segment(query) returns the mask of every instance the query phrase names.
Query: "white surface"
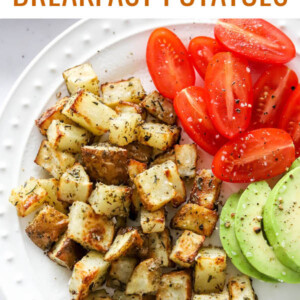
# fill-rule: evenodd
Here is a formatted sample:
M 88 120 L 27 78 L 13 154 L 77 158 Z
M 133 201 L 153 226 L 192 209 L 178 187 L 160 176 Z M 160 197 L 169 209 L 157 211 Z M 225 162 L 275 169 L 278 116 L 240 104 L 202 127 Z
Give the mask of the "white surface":
M 150 31 L 142 32 L 147 29 L 164 24 L 180 23 L 185 21 L 158 21 L 90 20 L 79 25 L 46 49 L 23 75 L 12 94 L 0 119 L 0 195 L 1 199 L 0 206 L 0 281 L 3 291 L 9 300 L 21 299 L 58 300 L 65 300 L 69 298 L 67 284 L 70 273 L 52 262 L 35 246 L 29 240 L 24 233 L 24 227 L 30 218 L 19 220 L 16 215 L 15 210 L 7 201 L 11 187 L 20 183 L 31 176 L 44 176 L 40 168 L 32 163 L 42 138 L 34 125 L 34 121 L 45 107 L 56 100 L 56 92 L 61 91 L 64 95 L 66 91 L 61 76 L 61 72 L 68 67 L 87 61 L 92 63 L 102 82 L 124 78 L 135 75 L 140 77 L 147 91 L 151 91 L 153 87 L 145 63 L 145 47 Z M 255 281 L 254 285 L 260 300 L 299 299 L 300 285 L 268 284 Z M 170 26 L 183 40 L 187 44 L 190 38 L 201 34 L 206 35 L 212 35 L 212 25 L 206 24 L 195 24 L 191 25 L 174 25 Z M 222 193 L 223 199 L 232 192 L 238 190 L 241 186 L 232 184 L 224 184 Z M 210 167 L 211 157 L 201 152 L 201 166 Z M 299 24 L 294 22 L 286 22 L 284 29 L 294 30 Z M 292 65 L 295 69 L 300 69 L 300 61 L 299 56 Z M 212 239 L 217 244 L 218 231 L 216 230 Z

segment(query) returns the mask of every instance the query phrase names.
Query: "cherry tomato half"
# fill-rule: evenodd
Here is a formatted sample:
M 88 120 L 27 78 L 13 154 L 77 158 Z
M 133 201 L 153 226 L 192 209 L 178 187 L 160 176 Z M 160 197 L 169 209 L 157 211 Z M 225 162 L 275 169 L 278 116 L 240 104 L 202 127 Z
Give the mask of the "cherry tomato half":
M 263 128 L 241 134 L 240 136 L 224 145 L 217 153 L 214 158 L 212 166 L 212 170 L 217 177 L 227 182 L 244 183 L 263 180 L 274 177 L 285 172 L 291 165 L 295 159 L 295 148 L 292 139 L 288 133 L 281 129 L 269 128 Z
M 274 66 L 265 71 L 254 86 L 254 96 L 251 128 L 273 127 L 277 127 L 280 115 L 285 104 L 298 84 L 298 78 L 295 72 L 283 65 L 281 66 Z
M 213 155 L 217 152 L 220 147 L 225 144 L 227 140 L 219 134 L 213 125 L 208 115 L 206 103 L 205 98 L 207 97 L 207 93 L 204 88 L 194 86 L 185 89 L 178 93 L 174 100 L 174 107 L 177 115 L 181 122 L 183 127 L 189 136 L 202 148 L 207 152 Z
M 204 37 L 200 36 L 193 39 L 191 41 L 189 45 L 188 51 L 192 59 L 193 64 L 200 76 L 204 79 L 209 61 L 212 59 L 215 54 L 221 51 L 221 47 L 218 44 L 215 39 L 208 37 Z
M 284 107 L 278 126 L 288 132 L 291 136 L 294 142 L 296 150 L 296 157 L 300 157 L 300 84 L 293 93 L 287 102 L 285 107 Z
M 288 62 L 294 58 L 296 54 L 295 47 L 292 41 L 280 30 L 265 20 L 259 19 L 220 19 L 215 26 L 215 36 L 218 42 L 223 46 L 233 52 L 254 61 L 276 64 L 283 64 Z
M 195 72 L 187 51 L 180 39 L 171 31 L 165 28 L 159 28 L 153 31 L 148 41 L 146 57 L 149 71 L 154 83 L 156 87 L 163 96 L 173 99 L 182 89 L 195 84 Z
M 213 57 L 208 66 L 205 81 L 205 85 L 209 94 L 208 109 L 209 115 L 216 129 L 225 137 L 231 139 L 247 129 L 250 123 L 252 107 L 253 97 L 252 82 L 247 61 L 229 52 L 220 52 Z

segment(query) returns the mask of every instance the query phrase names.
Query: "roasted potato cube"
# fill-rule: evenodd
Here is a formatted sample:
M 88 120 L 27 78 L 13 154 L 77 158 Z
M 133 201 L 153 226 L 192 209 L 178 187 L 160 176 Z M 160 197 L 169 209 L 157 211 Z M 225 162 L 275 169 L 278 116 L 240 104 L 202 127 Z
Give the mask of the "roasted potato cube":
M 141 125 L 142 120 L 141 116 L 139 114 L 125 113 L 120 115 L 119 115 L 111 120 L 109 129 L 110 131 L 109 139 L 110 143 L 120 146 L 125 146 L 133 142 L 137 139 L 137 127 L 140 123 Z
M 120 148 L 111 146 L 108 144 L 105 143 L 92 146 L 86 146 L 82 148 L 82 153 L 83 161 L 92 180 L 101 182 L 108 185 L 113 184 L 117 185 L 127 183 L 128 179 L 127 160 L 127 150 Z
M 64 151 L 74 153 L 78 153 L 81 151 L 81 147 L 89 143 L 91 138 L 91 134 L 86 130 L 77 126 L 63 123 L 57 120 L 53 120 L 47 131 L 47 136 L 48 140 L 52 147 L 60 151 Z
M 154 259 L 163 267 L 170 267 L 172 266 L 172 262 L 169 258 L 172 248 L 172 243 L 170 233 L 168 229 L 166 228 L 163 232 L 159 233 L 153 233 L 149 234 L 149 257 Z
M 187 230 L 183 232 L 183 233 L 177 240 L 175 245 L 172 250 L 172 252 L 169 258 L 177 264 L 185 268 L 187 268 L 191 267 L 194 262 L 199 250 L 202 246 L 204 242 L 205 238 L 204 236 L 200 235 L 197 234 Z
M 105 216 L 97 215 L 89 205 L 83 202 L 76 201 L 72 205 L 70 209 L 69 218 L 70 222 L 68 227 L 67 236 L 75 241 L 79 243 L 84 247 L 102 252 L 107 252 L 111 246 L 114 236 L 114 223 Z
M 129 102 L 124 101 L 120 101 L 115 108 L 115 111 L 119 114 L 130 113 L 139 114 L 143 120 L 145 120 L 147 115 L 146 110 L 145 112 L 144 108 L 137 104 Z
M 172 150 L 166 152 L 159 155 L 151 162 L 150 166 L 152 167 L 152 166 L 164 163 L 168 161 L 174 161 L 172 162 L 176 163 L 175 151 L 174 149 L 170 149 Z
M 54 149 L 48 141 L 44 140 L 41 144 L 39 151 L 35 159 L 35 163 L 43 168 L 49 172 L 54 178 L 59 179 L 64 172 L 69 168 L 73 166 L 75 162 L 76 161 L 74 156 L 70 153 L 63 152 L 58 150 Z
M 86 254 L 86 250 L 83 248 L 78 244 L 72 240 L 67 237 L 66 232 L 59 240 L 59 241 L 54 244 L 51 249 L 47 254 L 49 258 L 58 264 L 69 269 L 73 269 L 74 265 L 78 261 Z
M 257 299 L 253 290 L 250 278 L 244 275 L 240 276 L 237 276 L 229 279 L 228 286 L 230 297 L 230 299 L 235 300 L 247 299 L 248 300 L 253 300 Z
M 142 144 L 161 150 L 166 150 L 176 144 L 180 136 L 180 130 L 177 126 L 173 126 L 162 124 L 152 123 L 148 122 L 150 123 L 145 123 L 137 127 L 137 133 L 138 141 Z
M 212 234 L 218 219 L 218 214 L 214 211 L 205 208 L 196 204 L 186 204 L 180 208 L 175 215 L 172 220 L 171 224 L 172 228 L 192 231 L 201 235 L 209 236 Z
M 131 188 L 127 186 L 123 186 L 107 185 L 101 183 L 97 183 L 95 190 L 93 191 L 88 200 L 92 207 L 94 211 L 98 214 L 105 215 L 109 217 L 116 216 L 129 216 L 129 211 L 131 200 L 131 192 L 132 194 Z
M 170 273 L 164 274 L 161 279 L 160 285 L 156 296 L 156 300 L 192 300 L 192 283 L 191 274 L 186 271 L 176 271 Z
M 141 211 L 141 221 L 140 221 L 143 232 L 143 233 L 147 234 L 152 233 L 163 232 L 165 228 L 165 212 L 164 208 L 162 208 L 154 212 L 150 212 L 144 208 L 142 206 Z
M 193 300 L 229 300 L 229 294 L 227 290 L 225 290 L 221 293 L 212 293 L 208 295 L 194 295 Z M 241 300 L 244 298 L 237 298 Z
M 127 285 L 126 290 L 127 295 L 137 294 L 139 295 L 157 292 L 159 287 L 161 277 L 161 273 L 160 264 L 154 259 L 150 258 L 141 262 L 134 270 L 132 275 Z
M 195 144 L 186 144 L 182 145 L 175 145 L 174 150 L 175 148 L 175 154 L 176 162 L 181 179 L 182 178 L 187 179 L 194 178 L 196 175 L 197 153 L 197 148 Z
M 67 230 L 68 224 L 68 217 L 64 214 L 61 213 L 50 206 L 46 206 L 38 213 L 30 224 L 26 227 L 26 232 L 29 237 L 37 246 L 43 250 L 48 249 L 53 243 L 57 241 L 63 233 Z
M 113 261 L 118 259 L 122 256 L 126 255 L 129 249 L 130 249 L 136 246 L 140 248 L 143 244 L 143 241 L 137 229 L 133 228 L 123 228 L 125 229 L 120 229 L 120 230 L 109 250 L 106 254 L 105 256 L 105 260 L 109 261 Z
M 209 209 L 214 209 L 215 205 L 220 193 L 221 185 L 222 181 L 215 177 L 210 170 L 202 169 L 197 175 L 194 182 L 190 197 L 190 202 L 195 203 Z
M 83 167 L 79 163 L 75 163 L 73 167 L 69 168 L 61 177 L 59 181 L 58 194 L 58 198 L 63 201 L 70 203 L 77 201 L 87 202 L 88 199 L 92 191 L 94 185 L 90 182 L 89 177 L 86 173 Z
M 144 297 L 141 295 L 126 295 L 124 292 L 120 291 L 115 291 L 114 295 L 113 296 L 113 300 L 144 300 Z
M 141 83 L 140 79 L 136 78 L 131 78 L 127 80 L 123 80 L 116 82 L 106 83 L 101 86 L 102 93 L 103 97 L 103 100 L 105 104 L 111 107 L 115 107 L 117 105 L 122 101 L 135 103 L 139 104 L 146 94 Z
M 102 254 L 98 252 L 94 251 L 90 251 L 87 255 L 83 257 L 80 261 L 75 264 L 70 282 L 69 283 L 69 289 L 72 296 L 72 300 L 83 300 L 88 294 L 90 289 L 95 285 L 99 285 L 103 283 L 105 279 L 106 274 L 111 263 L 105 261 Z
M 28 215 L 38 208 L 47 200 L 48 194 L 46 190 L 38 183 L 38 180 L 31 178 L 22 185 L 12 190 L 9 200 L 11 204 L 15 206 L 17 210 L 18 216 L 23 217 Z
M 103 289 L 104 290 L 99 290 L 88 294 L 88 298 L 87 296 L 84 300 L 112 300 L 112 299 L 107 292 Z
M 42 135 L 46 135 L 48 129 L 53 120 L 58 120 L 66 124 L 70 124 L 74 125 L 75 123 L 64 115 L 62 113 L 64 106 L 69 100 L 68 96 L 57 101 L 55 105 L 49 108 L 35 121 L 36 125 L 39 129 Z
M 68 102 L 65 106 L 62 112 L 66 116 L 73 121 L 94 134 L 99 136 L 103 134 L 109 130 L 110 120 L 116 117 L 117 113 L 112 109 L 102 103 L 101 99 L 97 96 L 85 90 L 79 90 L 78 92 L 71 96 Z
M 147 170 L 147 164 L 145 163 L 140 162 L 132 159 L 130 159 L 128 165 L 128 170 L 129 176 L 131 181 L 134 182 L 135 177 L 139 174 Z
M 147 163 L 150 159 L 151 158 L 153 149 L 151 147 L 141 144 L 137 142 L 135 142 L 123 147 L 127 150 L 128 154 L 128 158 Z
M 223 249 L 209 247 L 211 248 L 202 248 L 198 253 L 196 260 L 195 270 L 194 277 L 194 291 L 197 293 L 205 293 L 203 294 L 216 293 L 220 292 L 224 289 L 226 274 L 225 276 L 226 262 L 226 254 Z
M 161 121 L 165 123 L 170 125 L 174 125 L 176 121 L 176 114 L 173 105 L 172 100 L 166 98 L 162 96 L 159 92 L 155 91 L 145 97 L 141 104 L 149 113 Z

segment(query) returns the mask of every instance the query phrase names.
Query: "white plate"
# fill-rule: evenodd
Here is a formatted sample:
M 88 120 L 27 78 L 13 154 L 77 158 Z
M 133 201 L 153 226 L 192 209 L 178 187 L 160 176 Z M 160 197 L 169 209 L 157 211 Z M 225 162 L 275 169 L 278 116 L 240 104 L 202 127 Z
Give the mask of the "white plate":
M 91 62 L 102 82 L 117 80 L 135 75 L 141 78 L 146 90 L 150 91 L 154 88 L 146 68 L 145 59 L 145 50 L 148 36 L 152 28 L 163 25 L 167 25 L 179 35 L 186 45 L 191 37 L 202 35 L 212 35 L 214 20 L 206 21 L 202 20 L 195 23 L 190 20 L 90 20 L 80 22 L 68 30 L 47 47 L 31 64 L 26 70 L 16 84 L 9 97 L 0 119 L 0 145 L 1 149 L 0 168 L 0 249 L 1 269 L 0 280 L 2 289 L 7 299 L 40 299 L 47 299 L 64 300 L 69 299 L 68 288 L 68 283 L 70 272 L 50 261 L 27 237 L 24 233 L 24 228 L 28 222 L 28 218 L 21 220 L 17 218 L 14 208 L 7 202 L 11 188 L 23 182 L 31 176 L 47 176 L 33 162 L 42 137 L 34 126 L 34 121 L 46 107 L 55 102 L 57 93 L 66 94 L 61 75 L 62 71 L 77 64 L 87 61 Z M 270 284 L 255 281 L 254 286 L 260 300 L 299 299 L 300 291 L 300 285 Z M 300 25 L 300 21 L 273 21 L 292 36 L 294 42 L 299 43 L 298 37 L 291 33 Z M 225 184 L 222 194 L 224 199 L 232 192 L 239 189 L 241 185 Z M 211 157 L 201 151 L 201 166 L 210 167 Z M 299 56 L 291 65 L 295 68 L 300 68 L 300 61 Z M 212 239 L 214 243 L 218 243 L 218 231 L 216 230 Z

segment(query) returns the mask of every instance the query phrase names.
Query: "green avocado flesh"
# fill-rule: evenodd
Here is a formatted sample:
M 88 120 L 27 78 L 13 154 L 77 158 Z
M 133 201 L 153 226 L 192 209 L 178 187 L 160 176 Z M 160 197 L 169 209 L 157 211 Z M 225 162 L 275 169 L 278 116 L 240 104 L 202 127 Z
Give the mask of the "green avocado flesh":
M 265 275 L 256 270 L 247 260 L 242 251 L 239 245 L 235 235 L 235 215 L 239 200 L 241 196 L 242 192 L 236 194 L 232 194 L 227 200 L 222 210 L 220 218 L 220 238 L 224 249 L 231 260 L 233 264 L 239 271 L 248 276 L 264 281 L 271 282 L 277 281 Z
M 268 239 L 273 248 L 278 259 L 285 265 L 295 271 L 300 272 L 300 168 L 296 168 L 291 171 L 282 178 L 273 189 L 267 201 L 264 211 L 264 228 Z
M 260 272 L 277 280 L 289 283 L 300 283 L 300 274 L 288 268 L 281 263 L 276 256 L 271 246 L 269 246 L 263 234 L 262 222 L 263 209 L 271 191 L 270 188 L 266 182 L 258 182 L 250 185 L 248 187 L 242 195 L 239 201 L 235 219 L 235 230 L 236 236 L 243 253 L 251 265 Z
M 295 169 L 299 167 L 300 167 L 300 157 L 296 159 L 293 163 L 289 170 L 290 171 Z

